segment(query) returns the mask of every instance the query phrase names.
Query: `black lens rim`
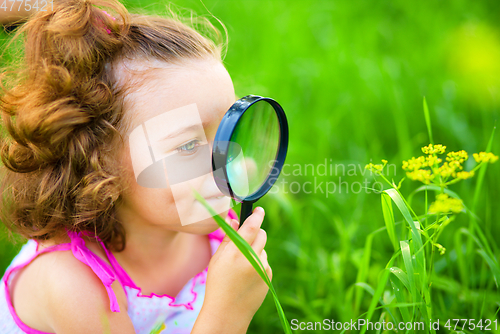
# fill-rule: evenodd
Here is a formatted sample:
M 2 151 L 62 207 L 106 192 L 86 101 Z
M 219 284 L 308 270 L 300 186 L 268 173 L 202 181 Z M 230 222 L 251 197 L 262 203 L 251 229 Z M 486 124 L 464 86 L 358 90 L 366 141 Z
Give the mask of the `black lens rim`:
M 276 181 L 283 167 L 286 157 L 288 145 L 289 132 L 287 119 L 284 111 L 280 104 L 273 99 L 256 95 L 247 95 L 234 103 L 225 114 L 219 125 L 214 141 L 212 149 L 212 168 L 215 182 L 222 193 L 240 202 L 246 202 L 253 203 L 263 196 L 269 191 Z M 254 104 L 260 101 L 265 101 L 271 105 L 276 113 L 280 127 L 280 133 L 278 149 L 274 163 L 268 176 L 259 189 L 250 195 L 245 197 L 241 197 L 234 193 L 228 180 L 226 165 L 229 144 L 230 140 L 239 121 L 245 112 Z

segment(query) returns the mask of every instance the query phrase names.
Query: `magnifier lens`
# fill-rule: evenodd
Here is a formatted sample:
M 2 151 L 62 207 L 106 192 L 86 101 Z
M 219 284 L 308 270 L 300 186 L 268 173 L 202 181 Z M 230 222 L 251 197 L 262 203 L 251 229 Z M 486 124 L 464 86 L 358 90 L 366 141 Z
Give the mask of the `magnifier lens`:
M 279 147 L 280 135 L 280 127 L 277 115 L 273 107 L 266 100 L 262 100 L 255 103 L 249 107 L 242 116 L 235 128 L 229 144 L 226 164 L 228 180 L 234 193 L 242 198 L 252 195 L 260 189 L 266 180 L 270 172 L 276 158 Z

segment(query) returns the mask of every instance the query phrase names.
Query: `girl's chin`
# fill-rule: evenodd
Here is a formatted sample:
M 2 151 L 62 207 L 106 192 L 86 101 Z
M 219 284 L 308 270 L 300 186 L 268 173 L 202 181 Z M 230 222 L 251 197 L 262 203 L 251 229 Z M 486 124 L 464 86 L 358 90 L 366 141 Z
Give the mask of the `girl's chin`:
M 218 226 L 214 218 L 202 204 L 198 201 L 194 201 L 190 206 L 188 210 L 184 209 L 182 212 L 178 212 L 180 220 L 182 226 L 187 227 L 190 225 L 197 225 L 198 227 L 207 226 L 210 228 L 215 228 Z M 230 198 L 223 198 L 221 199 L 211 199 L 207 200 L 208 204 L 218 213 L 218 215 L 225 219 L 227 215 L 230 208 Z
M 208 234 L 213 232 L 219 228 L 218 224 L 215 221 L 213 217 L 208 217 L 210 218 L 203 219 L 181 227 L 181 231 L 183 232 L 195 234 Z M 224 218 L 226 214 L 221 214 L 220 216 Z

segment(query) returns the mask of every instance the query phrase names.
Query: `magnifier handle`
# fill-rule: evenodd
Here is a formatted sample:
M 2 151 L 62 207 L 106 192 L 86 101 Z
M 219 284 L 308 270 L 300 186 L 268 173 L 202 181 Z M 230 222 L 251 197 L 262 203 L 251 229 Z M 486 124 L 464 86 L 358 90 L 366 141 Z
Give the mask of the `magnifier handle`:
M 241 227 L 244 221 L 252 214 L 253 204 L 249 202 L 243 202 L 241 206 L 240 219 L 240 224 L 239 226 Z

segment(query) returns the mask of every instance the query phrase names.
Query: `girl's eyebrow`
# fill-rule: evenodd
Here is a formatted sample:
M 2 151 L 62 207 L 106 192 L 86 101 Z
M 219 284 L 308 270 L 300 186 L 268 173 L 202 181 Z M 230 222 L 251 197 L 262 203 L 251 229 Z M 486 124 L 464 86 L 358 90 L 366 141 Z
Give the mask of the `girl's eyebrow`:
M 206 124 L 193 124 L 188 126 L 180 128 L 168 134 L 160 139 L 160 141 L 163 141 L 175 138 L 185 132 L 193 130 L 203 130 Z

